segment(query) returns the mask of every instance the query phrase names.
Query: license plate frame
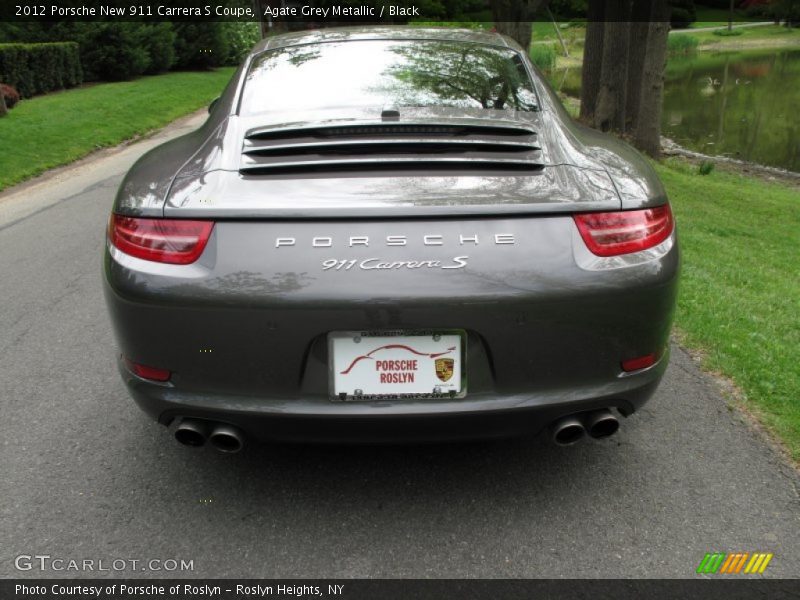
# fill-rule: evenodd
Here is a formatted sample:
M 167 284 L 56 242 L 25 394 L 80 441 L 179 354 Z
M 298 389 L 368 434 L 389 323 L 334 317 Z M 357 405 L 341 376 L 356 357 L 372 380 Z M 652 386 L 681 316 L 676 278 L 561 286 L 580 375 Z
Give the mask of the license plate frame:
M 467 332 L 460 329 L 433 329 L 428 330 L 355 330 L 333 331 L 328 334 L 328 352 L 329 396 L 332 401 L 354 402 L 410 400 L 462 399 L 467 394 Z M 395 361 L 390 367 L 397 366 L 396 361 L 417 361 L 416 369 L 397 369 L 385 368 L 379 362 Z M 398 381 L 410 372 L 414 374 L 414 382 Z M 383 373 L 396 379 L 380 382 L 380 378 Z M 406 348 L 385 348 L 385 346 L 403 346 Z M 448 371 L 452 371 L 450 378 L 446 379 Z M 341 372 L 350 367 L 347 375 Z M 417 391 L 402 391 L 413 389 Z

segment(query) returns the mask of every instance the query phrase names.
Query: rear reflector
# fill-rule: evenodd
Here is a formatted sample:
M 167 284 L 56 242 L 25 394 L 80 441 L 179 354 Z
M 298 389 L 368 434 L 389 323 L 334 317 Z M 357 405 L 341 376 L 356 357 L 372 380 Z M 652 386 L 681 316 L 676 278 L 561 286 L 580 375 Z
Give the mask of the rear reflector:
M 664 205 L 654 208 L 641 210 L 595 213 L 583 213 L 572 215 L 583 239 L 590 251 L 596 255 L 604 257 L 614 256 L 641 251 L 655 246 L 667 239 L 674 229 L 674 221 L 669 205 Z
M 185 265 L 196 261 L 202 253 L 207 243 L 214 225 L 213 221 L 198 221 L 163 219 L 137 218 L 112 214 L 109 222 L 108 235 L 110 241 L 118 250 L 135 257 L 155 262 Z
M 622 361 L 621 364 L 623 371 L 628 372 L 639 370 L 652 366 L 656 361 L 657 357 L 655 353 L 651 353 L 646 355 Z
M 140 377 L 146 379 L 159 382 L 164 382 L 169 380 L 171 376 L 171 372 L 169 370 L 146 366 L 134 362 L 126 358 L 124 358 L 126 365 L 131 372 Z

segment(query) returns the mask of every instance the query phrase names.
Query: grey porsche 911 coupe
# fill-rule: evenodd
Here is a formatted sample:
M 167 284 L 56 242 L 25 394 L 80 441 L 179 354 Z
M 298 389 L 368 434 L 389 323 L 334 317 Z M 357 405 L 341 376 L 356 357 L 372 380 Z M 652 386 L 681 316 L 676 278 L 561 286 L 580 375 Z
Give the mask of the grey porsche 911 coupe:
M 494 33 L 416 28 L 347 28 L 289 34 L 266 39 L 249 54 L 199 130 L 150 151 L 134 165 L 120 186 L 109 222 L 104 260 L 105 292 L 121 354 L 118 367 L 132 396 L 144 411 L 173 430 L 179 443 L 235 452 L 250 440 L 391 442 L 505 436 L 548 429 L 557 444 L 608 436 L 653 394 L 667 366 L 669 332 L 676 296 L 679 256 L 673 217 L 663 188 L 647 161 L 621 141 L 574 123 L 521 47 Z

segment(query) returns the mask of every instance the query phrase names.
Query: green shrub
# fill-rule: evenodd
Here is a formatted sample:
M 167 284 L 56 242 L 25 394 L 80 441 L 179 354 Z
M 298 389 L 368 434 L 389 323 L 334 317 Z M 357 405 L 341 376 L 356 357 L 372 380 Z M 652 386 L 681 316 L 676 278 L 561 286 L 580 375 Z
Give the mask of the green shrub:
M 78 85 L 84 80 L 79 56 L 78 45 L 72 42 L 60 42 L 58 43 L 24 44 L 0 44 L 0 80 L 16 88 L 23 98 Z
M 21 43 L 57 42 L 72 41 L 78 44 L 83 72 L 78 81 L 126 80 L 145 74 L 155 74 L 167 71 L 174 67 L 181 69 L 204 69 L 218 66 L 239 64 L 243 58 L 260 39 L 260 29 L 256 22 L 173 23 L 169 22 L 114 22 L 62 21 L 35 23 L 0 23 L 0 38 Z M 68 79 L 76 79 L 73 73 Z
M 223 64 L 228 56 L 223 22 L 179 22 L 174 24 L 176 38 L 175 42 L 176 62 L 175 66 L 180 69 L 209 69 Z
M 713 31 L 713 34 L 719 36 L 738 36 L 743 34 L 743 29 L 718 29 Z
M 744 15 L 749 18 L 769 18 L 774 19 L 776 16 L 774 3 L 749 3 L 744 7 Z
M 227 51 L 227 55 L 221 64 L 236 66 L 240 63 L 253 47 L 261 39 L 260 28 L 256 22 L 249 21 L 247 22 L 223 22 L 223 30 Z
M 670 0 L 669 3 L 671 7 L 671 24 L 673 28 L 678 29 L 689 27 L 691 23 L 696 22 L 696 12 L 694 0 Z
M 670 55 L 685 54 L 690 54 L 695 52 L 699 43 L 698 39 L 688 34 L 678 34 L 668 36 L 668 52 Z
M 146 74 L 156 74 L 168 71 L 176 61 L 174 46 L 176 35 L 170 22 L 159 22 L 152 24 L 144 24 L 136 33 L 140 45 L 147 53 L 149 62 L 145 70 Z
M 540 69 L 546 71 L 550 71 L 555 67 L 556 61 L 556 50 L 552 44 L 540 44 L 536 43 L 531 45 L 530 56 L 533 63 Z
M 81 24 L 86 26 L 80 28 L 78 40 L 81 53 L 81 62 L 85 71 L 87 80 L 102 80 L 107 81 L 126 80 L 143 74 L 149 66 L 150 58 L 147 50 L 140 45 L 141 33 L 141 25 L 134 23 L 101 22 Z
M 698 169 L 699 174 L 705 176 L 710 174 L 714 170 L 715 166 L 713 162 L 705 160 L 700 163 Z
M 174 64 L 175 58 L 173 25 L 169 22 L 148 23 L 140 22 L 62 22 L 53 23 L 27 23 L 7 29 L 11 37 L 20 42 L 53 42 L 72 41 L 78 43 L 86 80 L 116 80 L 129 79 L 145 73 L 158 73 L 166 71 Z M 0 26 L 0 36 L 4 32 Z
M 557 17 L 559 21 L 565 21 L 569 19 L 585 18 L 587 8 L 588 0 L 549 0 L 548 7 L 552 13 Z

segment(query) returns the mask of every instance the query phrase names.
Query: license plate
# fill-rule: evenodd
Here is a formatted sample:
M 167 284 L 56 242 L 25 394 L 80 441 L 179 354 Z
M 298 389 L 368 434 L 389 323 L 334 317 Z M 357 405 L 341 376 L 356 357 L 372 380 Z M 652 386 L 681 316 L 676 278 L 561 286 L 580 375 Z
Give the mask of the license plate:
M 463 332 L 427 332 L 423 333 L 387 332 L 373 333 L 354 331 L 333 332 L 329 334 L 330 382 L 332 395 L 338 400 L 363 400 L 400 397 L 417 398 L 459 397 L 464 395 L 464 356 L 465 344 Z

